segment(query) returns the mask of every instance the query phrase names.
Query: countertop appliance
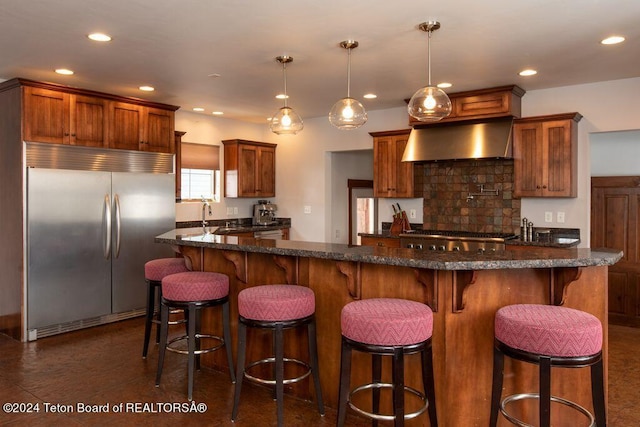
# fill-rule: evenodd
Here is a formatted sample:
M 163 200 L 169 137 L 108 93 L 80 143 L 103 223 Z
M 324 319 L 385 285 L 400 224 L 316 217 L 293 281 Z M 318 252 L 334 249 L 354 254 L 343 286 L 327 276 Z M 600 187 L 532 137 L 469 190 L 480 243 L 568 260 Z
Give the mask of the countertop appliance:
M 481 253 L 505 250 L 505 241 L 518 237 L 514 234 L 502 233 L 490 233 L 455 231 L 431 230 L 419 230 L 412 233 L 400 234 L 400 241 L 401 247 L 420 250 L 441 251 L 460 251 Z
M 277 223 L 276 216 L 277 209 L 277 205 L 270 202 L 266 200 L 259 200 L 257 204 L 254 205 L 253 214 L 253 225 L 273 225 Z
M 172 248 L 154 242 L 154 237 L 175 227 L 175 177 L 173 173 L 173 155 L 45 144 L 27 143 L 26 257 L 27 261 L 26 286 L 27 336 L 29 340 L 85 327 L 93 326 L 143 314 L 146 303 L 146 288 L 144 280 L 144 263 L 150 259 L 173 256 Z

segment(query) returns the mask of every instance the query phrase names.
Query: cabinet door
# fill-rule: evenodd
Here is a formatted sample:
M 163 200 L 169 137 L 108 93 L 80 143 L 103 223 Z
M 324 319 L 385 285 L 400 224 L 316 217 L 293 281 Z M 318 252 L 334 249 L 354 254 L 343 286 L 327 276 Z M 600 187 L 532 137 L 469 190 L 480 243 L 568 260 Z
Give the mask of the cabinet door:
M 257 191 L 258 148 L 251 145 L 244 145 L 240 144 L 238 148 L 239 165 L 238 178 L 238 195 L 241 197 L 256 197 L 259 195 Z
M 174 112 L 155 108 L 145 108 L 145 112 L 143 126 L 144 126 L 141 150 L 155 152 L 173 153 L 175 151 L 173 142 L 174 140 Z
M 257 174 L 258 178 L 257 192 L 260 197 L 275 197 L 275 149 L 270 147 L 265 148 L 259 148 L 258 153 L 259 157 Z
M 363 236 L 361 238 L 361 246 L 372 246 L 394 248 L 400 248 L 400 239 L 396 238 L 375 237 Z
M 70 131 L 69 126 L 69 94 L 53 90 L 31 87 L 23 87 L 24 112 L 23 131 L 25 141 L 64 144 L 68 144 Z
M 109 129 L 109 148 L 133 150 L 139 150 L 143 137 L 142 130 L 144 107 L 132 104 L 120 102 L 111 102 L 109 108 L 109 119 L 108 123 Z
M 545 179 L 543 183 L 543 195 L 547 197 L 576 197 L 576 190 L 575 182 L 572 178 L 574 169 L 577 165 L 573 160 L 573 146 L 571 132 L 571 122 L 567 120 L 560 121 L 549 121 L 542 124 L 543 139 L 545 142 L 543 147 L 548 152 L 544 153 L 542 158 L 546 160 L 546 164 L 543 169 L 546 173 Z
M 80 146 L 99 147 L 107 147 L 108 145 L 106 136 L 107 132 L 106 118 L 107 114 L 107 102 L 103 99 L 94 97 L 78 95 L 70 95 L 70 128 L 71 144 Z
M 542 180 L 543 178 L 541 169 L 544 164 L 543 155 L 542 123 L 524 123 L 514 125 L 514 143 L 513 147 L 514 163 L 514 197 L 536 197 L 542 195 Z
M 374 197 L 413 197 L 414 192 L 413 183 L 413 164 L 409 162 L 403 163 L 401 161 L 408 139 L 408 133 L 405 135 L 401 135 L 378 137 L 374 138 Z

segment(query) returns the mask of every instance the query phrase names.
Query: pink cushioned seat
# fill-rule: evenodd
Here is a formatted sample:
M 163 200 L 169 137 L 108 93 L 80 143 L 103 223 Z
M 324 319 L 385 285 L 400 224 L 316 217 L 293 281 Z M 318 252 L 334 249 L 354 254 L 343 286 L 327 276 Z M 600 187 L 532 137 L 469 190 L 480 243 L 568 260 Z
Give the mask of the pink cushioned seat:
M 228 295 L 229 291 L 229 277 L 223 274 L 212 272 L 190 271 L 169 275 L 162 279 L 162 292 L 163 298 L 173 301 L 202 301 L 219 299 Z
M 502 307 L 498 310 L 495 317 L 495 336 L 498 340 L 511 347 L 540 355 L 560 357 L 576 357 L 593 355 L 601 351 L 603 339 L 601 323 L 594 315 L 577 310 L 564 307 L 546 305 L 526 304 L 519 304 Z
M 184 258 L 162 258 L 152 260 L 145 263 L 145 279 L 152 281 L 160 281 L 167 275 L 189 271 L 185 263 Z
M 390 346 L 401 346 L 419 343 L 427 340 L 432 336 L 433 324 L 433 312 L 427 305 L 414 301 L 390 298 L 374 298 L 355 301 L 344 306 L 341 315 L 341 328 L 343 336 L 357 342 L 368 344 Z
M 241 291 L 238 296 L 238 307 L 239 315 L 247 319 L 266 321 L 283 321 L 301 319 L 312 315 L 315 311 L 315 296 L 313 291 L 307 287 L 295 285 L 264 285 L 247 288 Z

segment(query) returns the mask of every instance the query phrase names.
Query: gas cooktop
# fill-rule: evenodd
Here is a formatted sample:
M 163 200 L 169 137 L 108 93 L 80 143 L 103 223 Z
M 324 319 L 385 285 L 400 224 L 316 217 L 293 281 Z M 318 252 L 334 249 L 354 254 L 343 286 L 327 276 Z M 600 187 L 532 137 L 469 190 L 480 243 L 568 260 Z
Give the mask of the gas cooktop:
M 507 233 L 472 232 L 468 231 L 446 230 L 412 230 L 412 231 L 400 234 L 401 237 L 417 237 L 421 238 L 426 237 L 448 237 L 471 238 L 501 239 L 506 240 L 512 239 L 517 237 L 515 234 Z

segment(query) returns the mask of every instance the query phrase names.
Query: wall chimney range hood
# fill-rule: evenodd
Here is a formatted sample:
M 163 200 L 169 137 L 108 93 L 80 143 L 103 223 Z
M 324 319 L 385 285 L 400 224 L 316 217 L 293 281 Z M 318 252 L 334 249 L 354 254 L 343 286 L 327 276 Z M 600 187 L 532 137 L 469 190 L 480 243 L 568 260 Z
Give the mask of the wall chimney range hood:
M 512 133 L 513 117 L 470 123 L 456 123 L 414 128 L 411 132 L 401 161 L 418 162 L 423 162 L 445 160 L 512 158 Z

